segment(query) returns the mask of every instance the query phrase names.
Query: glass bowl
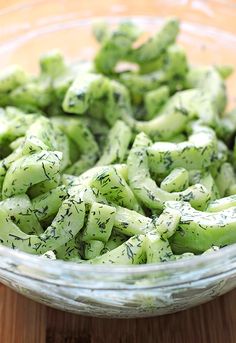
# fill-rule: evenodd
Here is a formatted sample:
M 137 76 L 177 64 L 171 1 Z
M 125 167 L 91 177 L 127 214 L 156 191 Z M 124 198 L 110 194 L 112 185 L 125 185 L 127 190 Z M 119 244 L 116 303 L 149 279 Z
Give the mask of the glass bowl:
M 236 244 L 210 254 L 179 261 L 159 264 L 132 266 L 95 266 L 48 260 L 0 246 L 0 281 L 26 296 L 50 306 L 79 314 L 108 317 L 144 317 L 164 314 L 185 309 L 207 301 L 230 290 L 236 286 Z M 123 17 L 129 17 L 150 32 L 156 31 L 166 16 L 177 15 L 182 21 L 182 29 L 179 41 L 187 49 L 190 60 L 197 63 L 226 64 L 235 64 L 236 48 L 236 4 L 232 1 L 189 1 L 185 0 L 175 1 L 171 0 L 155 1 L 98 1 L 46 1 L 41 0 L 24 3 L 18 2 L 14 5 L 0 10 L 1 31 L 0 36 L 0 67 L 13 63 L 22 64 L 27 70 L 36 71 L 38 58 L 41 53 L 54 48 L 60 48 L 69 59 L 91 58 L 97 47 L 92 37 L 91 30 L 92 18 L 103 16 L 113 25 Z M 236 79 L 234 75 L 228 83 L 230 107 L 236 103 Z

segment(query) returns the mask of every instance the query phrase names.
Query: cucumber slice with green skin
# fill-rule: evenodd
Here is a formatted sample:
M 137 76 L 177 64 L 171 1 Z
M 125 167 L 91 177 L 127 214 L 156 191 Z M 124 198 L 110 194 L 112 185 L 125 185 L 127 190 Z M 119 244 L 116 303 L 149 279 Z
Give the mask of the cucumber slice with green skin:
M 118 82 L 114 80 L 110 80 L 109 85 L 108 93 L 107 94 L 107 98 L 105 102 L 104 113 L 104 117 L 108 124 L 111 126 L 117 121 L 115 120 L 121 119 L 127 123 L 128 125 L 132 124 L 132 112 L 130 100 L 129 92 L 125 86 Z
M 150 91 L 146 93 L 144 99 L 145 107 L 147 111 L 147 113 L 145 117 L 146 120 L 150 120 L 154 118 L 159 112 L 161 109 L 166 103 L 170 95 L 169 89 L 168 86 L 162 86 L 154 90 Z
M 138 234 L 144 234 L 148 231 L 155 227 L 154 226 L 151 218 L 145 216 L 132 210 L 130 210 L 126 208 L 118 206 L 116 209 L 114 225 L 117 231 L 124 234 L 128 236 L 132 236 Z
M 163 239 L 169 239 L 175 232 L 178 226 L 181 217 L 178 211 L 172 210 L 174 209 L 165 208 L 161 215 L 154 221 L 154 225 L 156 230 Z
M 121 60 L 125 60 L 127 55 L 128 56 L 130 52 L 132 47 L 132 43 L 137 39 L 140 33 L 140 29 L 130 21 L 124 21 L 120 23 L 117 29 L 109 34 L 106 33 L 102 41 L 102 45 L 96 56 L 94 61 L 97 71 L 106 74 L 112 74 L 117 63 Z
M 214 179 L 211 174 L 212 173 L 207 173 L 201 177 L 199 181 L 199 183 L 206 187 L 206 188 L 209 192 L 211 194 L 211 198 L 210 200 L 212 201 L 220 197 L 218 188 Z
M 160 93 L 156 93 L 160 100 L 160 101 L 157 100 L 150 101 L 158 106 L 158 110 L 168 100 L 165 97 L 169 95 L 169 90 L 171 94 L 184 89 L 185 83 L 185 78 L 188 68 L 186 56 L 184 50 L 180 46 L 173 44 L 168 47 L 166 52 L 163 53 L 157 60 L 146 63 L 144 68 L 143 63 L 139 72 L 139 74 L 135 74 L 135 72 L 125 73 L 121 75 L 121 81 L 129 88 L 132 99 L 135 103 L 140 103 L 146 96 L 148 92 L 156 91 L 160 86 L 160 88 L 168 86 L 168 92 Z M 147 73 L 143 73 L 144 69 L 147 69 Z M 155 113 L 153 111 L 151 117 L 153 117 Z M 153 93 L 152 98 L 154 97 L 154 93 Z M 161 98 L 164 96 L 165 99 Z
M 150 169 L 155 176 L 166 175 L 176 168 L 182 167 L 188 170 L 198 169 L 202 170 L 212 165 L 217 158 L 217 154 L 218 150 L 217 141 L 214 131 L 206 127 L 195 128 L 193 134 L 189 138 L 187 142 L 176 143 L 158 142 L 151 145 L 147 148 L 148 158 Z
M 47 251 L 56 249 L 74 237 L 84 225 L 85 207 L 83 202 L 71 198 L 64 201 L 52 223 L 40 236 L 26 234 L 19 229 L 18 226 L 11 221 L 6 211 L 2 207 L 0 210 L 0 242 L 9 247 L 33 254 L 43 254 Z
M 0 162 L 0 192 L 2 189 L 2 187 L 5 176 L 12 163 L 25 155 L 28 155 L 35 152 L 39 152 L 43 150 L 47 150 L 48 149 L 46 145 L 35 137 L 31 137 L 26 139 L 21 138 L 21 142 L 19 146 L 9 155 L 1 161 Z
M 10 147 L 13 152 L 15 150 L 23 143 L 24 139 L 23 137 L 20 137 L 16 139 L 8 145 L 10 146 Z
M 115 205 L 112 201 L 109 201 L 96 190 L 98 189 L 92 189 L 91 187 L 83 185 L 76 185 L 68 189 L 68 193 L 71 195 L 78 195 L 87 203 L 92 205 L 95 202 L 100 202 L 100 203 L 115 207 L 116 213 L 115 211 L 114 225 L 117 231 L 126 235 L 131 236 L 137 234 L 144 234 L 153 228 L 153 224 L 152 219 L 147 217 L 144 215 L 133 210 L 127 209 L 127 208 Z
M 135 25 L 130 22 L 122 22 L 115 31 L 109 34 L 106 26 L 100 24 L 95 31 L 95 36 L 103 43 L 95 58 L 95 63 L 96 69 L 104 74 L 110 74 L 114 72 L 115 67 L 119 61 L 127 60 L 141 65 L 150 61 L 158 59 L 163 53 L 175 40 L 179 30 L 179 23 L 177 19 L 173 18 L 166 22 L 158 33 L 153 37 L 152 37 L 146 42 L 137 48 L 132 48 L 132 43 L 139 37 L 140 33 L 139 29 Z
M 64 141 L 64 137 L 62 137 L 60 132 L 54 132 L 51 124 L 47 118 L 38 119 L 40 120 L 36 120 L 34 124 L 30 126 L 26 133 L 25 138 L 20 138 L 18 147 L 9 155 L 3 160 L 0 163 L 2 171 L 1 176 L 5 176 L 7 169 L 9 169 L 12 163 L 18 159 L 24 156 L 33 154 L 39 152 L 43 150 L 48 150 L 51 148 L 56 148 L 63 153 L 63 157 L 68 155 L 67 150 L 67 142 Z M 67 157 L 65 157 L 61 163 L 67 164 Z M 46 131 L 50 133 L 50 138 L 48 138 L 48 133 L 43 132 Z M 55 142 L 55 135 L 59 142 Z M 3 173 L 5 169 L 5 174 Z
M 82 174 L 94 165 L 94 159 L 95 161 L 94 155 L 90 155 L 86 156 L 87 155 L 82 155 L 79 160 L 74 163 L 69 167 L 65 170 L 65 172 L 72 175 L 76 175 L 78 176 Z
M 24 84 L 29 80 L 29 76 L 27 74 L 20 66 L 16 65 L 11 65 L 2 70 L 0 74 L 0 92 L 3 93 L 7 93 L 15 88 Z
M 197 170 L 191 170 L 193 171 L 189 171 L 189 176 L 190 184 L 194 184 L 199 183 L 203 185 L 208 191 L 211 194 L 210 201 L 212 201 L 220 197 L 219 191 L 214 178 L 210 172 L 208 172 Z
M 157 71 L 161 69 L 163 69 L 164 64 L 166 59 L 166 51 L 164 51 L 159 57 L 148 62 L 140 63 L 139 64 L 139 72 L 141 75 L 144 74 L 149 74 L 153 72 Z
M 175 136 L 184 131 L 185 128 L 190 119 L 202 115 L 200 112 L 201 105 L 197 107 L 193 106 L 194 101 L 196 101 L 197 94 L 200 93 L 196 90 L 190 90 L 177 93 L 169 99 L 166 104 L 162 109 L 158 116 L 148 121 L 136 121 L 134 125 L 134 129 L 138 132 L 143 132 L 147 134 L 155 140 L 167 140 Z M 205 116 L 205 121 L 208 115 L 211 122 L 215 121 L 215 114 L 211 108 L 204 112 Z
M 65 96 L 62 106 L 64 111 L 69 113 L 80 114 L 84 114 L 88 110 L 91 103 L 93 99 L 95 100 L 103 97 L 107 92 L 109 88 L 109 80 L 102 75 L 89 73 L 81 74 L 75 80 L 69 88 Z
M 82 154 L 86 154 L 85 153 L 89 154 L 93 153 L 95 156 L 98 155 L 99 150 L 96 141 L 95 141 L 93 136 L 86 124 L 82 122 L 79 118 L 56 117 L 51 120 L 55 123 L 55 125 L 59 127 L 59 129 L 63 131 L 77 146 L 79 150 Z
M 63 171 L 67 165 L 68 166 L 70 162 L 69 153 L 69 143 L 67 138 L 65 134 L 57 127 L 52 123 L 52 121 L 45 117 L 40 117 L 29 127 L 26 133 L 26 140 L 34 137 L 45 144 L 49 150 L 57 151 L 61 151 L 62 153 L 61 167 Z
M 100 172 L 97 173 L 93 178 L 90 185 L 98 189 L 105 198 L 113 202 L 117 205 L 119 205 L 138 212 L 142 210 L 131 189 L 128 185 L 125 180 L 119 172 L 112 166 L 107 167 L 103 167 Z
M 176 18 L 172 18 L 167 21 L 163 25 L 159 32 L 158 32 L 146 42 L 139 47 L 133 50 L 130 56 L 130 60 L 131 60 L 137 63 L 142 63 L 150 61 L 157 58 L 166 50 L 168 46 L 174 43 L 178 34 L 179 30 L 179 22 Z
M 74 163 L 69 167 L 64 171 L 69 174 L 76 175 L 80 175 L 87 170 L 93 166 L 98 158 L 99 154 L 99 148 L 92 134 L 88 128 L 86 124 L 85 124 L 77 118 L 75 119 L 63 117 L 57 117 L 52 119 L 56 126 L 58 126 L 60 130 L 64 132 L 70 140 L 72 140 L 75 145 L 77 152 L 80 157 L 78 161 L 71 161 Z
M 192 119 L 199 118 L 202 124 L 208 125 L 215 128 L 218 124 L 219 119 L 217 113 L 213 107 L 211 102 L 207 96 L 198 89 L 191 90 L 186 90 L 178 92 L 169 99 L 157 117 L 149 121 L 136 121 L 133 128 L 138 132 L 143 131 L 155 140 L 168 140 L 186 129 L 186 124 Z
M 61 179 L 61 177 L 59 173 L 52 178 L 53 179 L 48 179 L 44 181 L 38 183 L 30 187 L 27 192 L 31 199 L 36 197 L 52 190 L 59 186 Z
M 236 180 L 235 175 L 233 167 L 230 163 L 227 162 L 222 164 L 220 170 L 219 170 L 215 180 L 217 186 L 219 190 L 220 196 L 223 197 L 229 195 L 230 195 L 230 189 L 234 184 L 235 186 Z
M 185 76 L 187 72 L 188 68 L 186 56 L 182 48 L 176 45 L 172 45 L 168 47 L 162 62 L 163 63 L 162 68 L 146 74 L 142 74 L 135 72 L 127 72 L 121 73 L 119 80 L 129 89 L 131 97 L 134 103 L 139 104 L 145 99 L 145 95 L 150 91 L 154 91 L 158 88 L 164 85 L 167 85 L 172 93 L 179 91 L 184 88 L 185 80 Z
M 160 187 L 163 190 L 171 193 L 172 192 L 178 192 L 182 191 L 188 187 L 189 187 L 189 174 L 187 170 L 183 168 L 175 168 L 177 169 L 173 169 L 167 177 L 161 182 Z
M 230 195 L 232 196 L 224 197 L 219 199 L 213 200 L 215 201 L 210 202 L 206 210 L 208 212 L 217 212 L 228 209 L 232 207 L 236 207 L 236 195 Z
M 75 79 L 81 74 L 87 73 L 91 73 L 94 71 L 93 64 L 91 61 L 78 61 L 76 62 L 66 66 L 66 70 L 62 73 L 58 75 L 51 80 L 51 84 L 53 92 L 53 95 L 55 95 L 57 103 L 53 105 L 57 106 L 59 102 L 59 106 L 61 112 L 61 104 L 67 91 Z M 58 110 L 56 114 L 57 116 L 58 114 Z M 49 113 L 51 116 L 51 111 Z
M 99 202 L 114 207 L 116 211 L 115 212 L 114 225 L 117 231 L 126 235 L 131 236 L 137 234 L 143 234 L 150 230 L 154 227 L 152 224 L 152 219 L 147 217 L 144 215 L 133 210 L 127 209 L 127 208 L 115 205 L 114 202 L 108 200 L 101 194 L 96 190 L 98 189 L 93 189 L 89 186 L 81 185 L 76 185 L 68 189 L 68 193 L 73 196 L 74 195 L 79 195 L 83 201 L 89 204 L 93 205 L 94 202 Z
M 97 165 L 106 165 L 116 163 L 120 163 L 124 161 L 125 156 L 127 152 L 128 146 L 131 140 L 131 136 L 132 134 L 130 128 L 122 121 L 118 120 L 112 128 L 109 133 L 107 138 L 107 142 L 104 148 L 103 153 L 98 162 L 97 161 Z
M 145 248 L 147 261 L 146 262 L 147 264 L 151 263 L 164 262 L 175 259 L 169 243 L 166 239 L 162 238 L 159 233 L 155 230 L 150 232 L 145 236 Z
M 25 194 L 29 188 L 34 185 L 44 181 L 50 181 L 55 179 L 59 173 L 60 170 L 61 152 L 55 152 L 41 151 L 43 152 L 36 153 L 32 155 L 22 157 L 12 163 L 5 176 L 2 189 L 2 195 L 3 199 L 19 194 Z
M 116 211 L 115 207 L 110 206 L 94 202 L 91 206 L 86 225 L 83 232 L 82 236 L 82 240 L 86 242 L 93 240 L 98 240 L 103 242 L 107 242 L 111 234 L 115 219 L 115 215 Z
M 197 253 L 198 254 L 203 252 L 215 245 L 221 247 L 235 243 L 236 241 L 235 229 L 236 225 L 236 211 L 234 207 L 218 212 L 203 212 L 193 209 L 190 204 L 183 202 L 167 202 L 166 206 L 179 212 L 181 217 L 178 230 L 175 233 L 170 239 L 172 249 L 176 254 L 187 252 Z
M 159 188 L 154 180 L 151 179 L 149 168 L 149 164 L 147 151 L 151 143 L 150 139 L 144 134 L 140 133 L 136 138 L 133 146 L 129 154 L 127 162 L 128 168 L 128 177 L 130 186 L 137 198 L 149 208 L 154 209 L 163 209 L 165 201 L 180 200 L 189 201 L 195 208 L 204 209 L 210 199 L 210 194 L 205 187 L 200 184 L 196 184 L 187 188 L 186 190 L 179 192 L 169 193 Z
M 49 191 L 36 197 L 31 200 L 35 215 L 36 215 L 39 221 L 45 220 L 46 219 L 52 215 L 56 213 L 62 204 L 63 201 L 68 197 L 67 188 L 63 185 L 60 186 Z
M 94 165 L 99 155 L 99 150 L 98 146 L 91 133 L 86 127 L 82 125 L 82 126 L 77 123 L 74 127 L 74 132 L 72 132 L 68 127 L 67 131 L 68 135 L 77 145 L 78 152 L 80 152 L 80 158 L 65 170 L 66 173 L 74 175 L 80 175 Z M 71 137 L 74 136 L 74 138 L 77 130 L 77 136 L 76 140 Z M 81 128 L 78 127 L 81 126 Z
M 200 67 L 192 67 L 187 75 L 186 79 L 186 83 L 188 88 L 199 88 L 202 92 L 207 94 L 209 97 L 213 106 L 217 112 L 221 115 L 225 108 L 227 100 L 226 91 L 225 85 L 223 80 L 220 75 L 214 67 L 202 66 Z
M 101 252 L 104 247 L 104 242 L 103 242 L 99 240 L 91 240 L 85 243 L 84 252 L 84 256 L 85 260 L 89 260 L 101 255 Z
M 41 140 L 34 136 L 28 136 L 27 133 L 25 137 L 22 141 L 22 142 L 17 149 L 13 151 L 13 153 L 5 158 L 5 165 L 7 165 L 9 167 L 12 162 L 23 156 L 28 155 L 39 152 L 45 150 L 49 150 L 49 147 L 41 141 Z
M 116 81 L 107 78 L 100 74 L 84 73 L 78 76 L 78 77 L 69 88 L 66 94 L 62 105 L 64 110 L 69 113 L 79 114 L 83 114 L 88 111 L 94 117 L 98 116 L 100 119 L 104 118 L 109 125 L 112 126 L 116 120 L 121 119 L 128 122 L 132 114 L 128 90 L 123 85 Z
M 33 80 L 16 88 L 9 93 L 10 100 L 10 104 L 11 104 L 20 108 L 28 110 L 36 109 L 42 109 L 49 105 L 51 101 L 52 97 L 50 81 L 48 78 L 43 78 L 41 79 Z
M 126 241 L 127 241 L 128 237 L 125 235 L 119 232 L 115 229 L 113 228 L 111 235 L 109 239 L 105 244 L 103 250 L 102 248 L 101 254 L 105 254 L 107 252 L 111 251 L 116 248 L 122 244 Z
M 183 48 L 180 46 L 176 44 L 171 44 L 167 49 L 165 63 L 163 68 L 164 68 L 166 74 L 169 81 L 169 86 L 172 91 L 176 89 L 175 88 L 173 89 L 172 84 L 172 82 L 176 88 L 175 82 L 175 79 L 179 79 L 179 83 L 181 88 L 183 84 L 186 77 L 186 73 L 187 73 L 189 68 L 188 65 L 186 54 Z
M 160 87 L 164 84 L 167 83 L 167 77 L 166 73 L 162 70 L 160 70 L 147 74 L 145 74 L 141 75 L 136 72 L 125 72 L 120 75 L 119 78 L 120 83 L 128 89 L 130 93 L 132 101 L 136 104 L 140 104 L 143 100 L 145 95 L 147 92 L 155 90 L 159 87 Z
M 74 237 L 74 238 L 69 240 L 56 249 L 54 249 L 57 259 L 62 259 L 68 261 L 74 259 L 81 260 L 81 258 L 82 248 L 81 250 L 82 245 L 79 238 L 80 232 Z
M 98 166 L 91 168 L 79 176 L 70 175 L 66 174 L 63 174 L 62 179 L 63 184 L 64 184 L 69 188 L 80 186 L 91 186 L 92 181 L 96 175 L 104 170 L 104 166 Z M 114 164 L 111 168 L 115 168 L 118 173 L 124 178 L 126 182 L 128 181 L 127 170 L 127 165 L 125 164 Z M 112 166 L 105 166 L 110 168 Z
M 51 150 L 56 148 L 58 144 L 57 143 L 57 136 L 60 132 L 59 133 L 55 126 L 55 128 L 50 119 L 49 119 L 45 117 L 39 117 L 28 129 L 26 133 L 27 138 L 28 137 L 34 137 L 45 144 Z
M 40 62 L 39 60 L 40 65 L 41 73 L 50 77 L 53 78 L 53 79 L 62 74 L 66 71 L 67 67 L 65 63 L 64 57 L 60 51 L 56 49 L 55 49 L 43 54 L 40 58 Z
M 8 144 L 15 140 L 16 138 L 24 136 L 27 129 L 36 119 L 38 115 L 36 114 L 27 114 L 15 108 L 11 107 L 7 107 L 5 110 L 1 109 L 0 110 L 0 119 L 1 123 L 0 132 L 0 145 L 3 149 L 3 145 Z
M 104 122 L 103 121 L 101 126 L 101 121 L 97 119 L 88 117 L 84 117 L 85 123 L 91 131 L 95 138 L 101 150 L 103 148 L 109 131 L 109 127 L 107 123 Z
M 88 261 L 88 263 L 95 264 L 114 264 L 127 265 L 140 264 L 145 263 L 146 259 L 145 244 L 145 235 L 135 235 L 119 246 L 111 251 L 104 254 L 93 259 Z
M 33 206 L 29 198 L 26 194 L 22 194 L 4 200 L 0 202 L 0 207 L 4 209 L 7 213 L 9 217 L 24 233 L 29 234 L 35 234 L 39 235 L 44 232 L 34 212 Z

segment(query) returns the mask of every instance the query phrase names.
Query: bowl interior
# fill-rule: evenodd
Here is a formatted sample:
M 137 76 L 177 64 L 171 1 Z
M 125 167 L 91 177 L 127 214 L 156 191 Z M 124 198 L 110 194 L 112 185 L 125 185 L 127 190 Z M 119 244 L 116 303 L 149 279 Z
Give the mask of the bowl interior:
M 69 2 L 59 1 L 48 2 L 41 0 L 12 8 L 0 10 L 1 27 L 0 38 L 0 68 L 16 62 L 31 72 L 38 72 L 38 61 L 41 54 L 53 48 L 60 48 L 68 60 L 91 59 L 99 48 L 92 35 L 92 26 L 94 21 L 101 17 L 114 27 L 121 19 L 128 18 L 139 25 L 151 34 L 156 32 L 167 16 L 176 15 L 182 20 L 181 31 L 178 42 L 186 49 L 190 62 L 194 64 L 233 64 L 236 68 L 236 27 L 233 19 L 236 14 L 236 6 L 230 1 L 230 7 L 224 6 L 221 1 L 209 1 L 209 3 L 192 1 L 191 6 L 187 6 L 188 1 L 159 1 L 158 4 L 151 0 L 148 7 L 136 5 L 131 8 L 127 5 L 112 6 L 104 4 L 100 7 L 94 4 L 93 10 L 88 10 L 88 6 L 84 8 L 73 0 Z M 229 93 L 229 107 L 236 106 L 236 72 L 227 82 Z M 228 21 L 221 19 L 227 15 Z M 210 5 L 214 3 L 214 10 Z M 17 258 L 22 254 L 18 253 Z M 131 17 L 130 13 L 135 13 Z
M 94 20 L 102 17 L 113 26 L 126 16 L 151 33 L 156 32 L 166 17 L 173 15 L 177 16 L 182 20 L 181 32 L 179 36 L 179 42 L 187 51 L 191 63 L 218 64 L 229 64 L 236 65 L 235 59 L 236 51 L 236 27 L 233 22 L 236 14 L 236 5 L 231 1 L 207 1 L 168 1 L 159 0 L 158 2 L 150 0 L 147 5 L 137 3 L 133 5 L 131 0 L 127 5 L 122 2 L 116 5 L 111 5 L 110 2 L 100 4 L 84 5 L 72 0 L 68 2 L 51 0 L 50 4 L 43 0 L 31 1 L 26 4 L 20 4 L 14 7 L 0 10 L 1 29 L 0 36 L 0 67 L 15 63 L 22 65 L 29 71 L 36 72 L 38 68 L 38 59 L 42 53 L 54 48 L 60 48 L 68 60 L 91 59 L 94 55 L 98 47 L 92 35 L 92 25 Z M 236 104 L 236 74 L 228 80 L 229 101 L 232 106 Z

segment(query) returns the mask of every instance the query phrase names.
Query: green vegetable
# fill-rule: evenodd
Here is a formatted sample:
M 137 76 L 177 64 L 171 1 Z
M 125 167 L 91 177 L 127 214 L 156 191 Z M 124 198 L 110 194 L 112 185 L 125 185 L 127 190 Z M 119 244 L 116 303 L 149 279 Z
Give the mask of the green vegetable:
M 91 185 L 99 190 L 104 197 L 118 205 L 125 207 L 132 210 L 140 211 L 140 206 L 134 195 L 132 191 L 120 173 L 113 167 L 104 167 L 101 171 L 96 174 L 91 183 Z
M 108 86 L 109 81 L 101 75 L 97 74 L 91 74 L 88 73 L 79 75 L 77 79 L 73 83 L 68 90 L 65 96 L 63 103 L 63 111 L 70 113 L 82 114 L 88 109 L 92 99 L 96 100 L 97 99 L 101 98 L 106 94 Z
M 119 246 L 127 240 L 127 236 L 126 236 L 123 234 L 118 232 L 114 229 L 113 228 L 112 233 L 109 239 L 105 244 L 103 250 L 102 248 L 101 254 L 103 254 L 109 251 L 111 251 Z
M 124 265 L 140 264 L 144 263 L 146 259 L 144 246 L 145 244 L 145 236 L 141 235 L 135 235 L 119 246 L 111 251 L 108 252 L 96 258 L 89 261 L 89 263 L 96 264 L 126 264 Z
M 161 86 L 155 90 L 149 91 L 145 94 L 145 99 L 144 99 L 146 110 L 147 108 L 147 114 L 145 118 L 145 119 L 150 120 L 157 115 L 160 110 L 165 104 L 167 101 L 169 97 L 169 88 L 166 86 Z
M 34 212 L 38 219 L 40 221 L 44 220 L 51 216 L 51 215 L 56 214 L 62 203 L 68 196 L 68 194 L 65 186 L 63 185 L 62 185 L 38 196 L 32 199 L 32 205 L 34 209 Z
M 98 165 L 106 165 L 114 163 L 120 163 L 124 161 L 131 138 L 131 131 L 129 127 L 123 122 L 118 120 L 110 131 L 107 138 L 107 142 L 104 148 L 103 153 L 97 164 Z
M 172 259 L 173 255 L 169 242 L 161 237 L 156 231 L 152 231 L 147 234 L 145 241 L 145 248 L 147 259 L 147 264 L 151 263 L 164 262 L 168 261 Z
M 53 78 L 54 78 L 65 72 L 66 68 L 65 62 L 62 53 L 58 50 L 52 50 L 47 53 L 43 54 L 40 59 L 40 66 L 42 74 L 44 74 Z
M 0 71 L 0 244 L 32 254 L 51 260 L 59 259 L 76 263 L 133 265 L 137 264 L 162 263 L 211 253 L 236 242 L 236 143 L 236 110 L 225 113 L 227 98 L 225 79 L 233 72 L 229 65 L 195 66 L 190 63 L 184 50 L 176 41 L 179 29 L 179 19 L 171 18 L 164 23 L 160 30 L 145 41 L 140 28 L 131 21 L 122 21 L 111 30 L 106 22 L 96 21 L 93 30 L 95 37 L 100 46 L 93 61 L 78 61 L 68 64 L 61 51 L 55 50 L 44 53 L 39 60 L 39 74 L 32 76 L 15 64 Z
M 4 94 L 9 92 L 15 89 L 15 88 L 24 84 L 28 81 L 28 76 L 27 74 L 20 66 L 16 65 L 11 65 L 1 71 L 0 76 L 0 92 Z
M 100 255 L 101 255 L 101 251 L 103 250 L 104 246 L 104 242 L 103 242 L 99 240 L 91 240 L 85 243 L 84 254 L 84 258 L 87 260 L 93 259 L 94 258 Z
M 182 253 L 187 252 L 200 253 L 205 251 L 215 245 L 222 247 L 236 242 L 235 230 L 236 220 L 236 212 L 234 207 L 217 212 L 201 212 L 192 208 L 190 204 L 182 202 L 169 202 L 166 206 L 179 212 L 181 217 L 178 230 L 176 232 L 171 238 L 171 245 L 174 253 Z
M 84 222 L 85 208 L 84 203 L 81 202 L 74 199 L 70 199 L 64 201 L 51 225 L 43 233 L 38 236 L 34 235 L 29 235 L 21 231 L 17 225 L 13 223 L 6 211 L 2 207 L 0 210 L 0 225 L 1 229 L 0 236 L 0 240 L 4 245 L 22 250 L 29 253 L 36 254 L 42 254 L 49 250 L 56 249 L 76 235 L 82 227 Z
M 175 168 L 177 169 L 173 169 L 167 177 L 161 182 L 160 187 L 163 190 L 171 193 L 172 192 L 178 192 L 182 191 L 188 187 L 189 185 L 189 174 L 187 170 L 183 168 Z
M 104 242 L 107 242 L 111 234 L 112 229 L 114 224 L 114 221 L 116 210 L 115 208 L 107 205 L 101 204 L 94 202 L 91 207 L 87 221 L 87 223 L 83 232 L 82 239 L 82 240 L 87 242 L 92 240 L 96 240 Z
M 137 63 L 142 63 L 147 62 L 151 60 L 156 59 L 163 53 L 170 44 L 174 43 L 179 30 L 179 21 L 175 18 L 167 20 L 160 31 L 146 42 L 132 52 L 131 59 Z
M 12 163 L 5 176 L 2 189 L 2 194 L 3 198 L 11 197 L 11 196 L 25 193 L 30 187 L 43 181 L 50 181 L 55 179 L 55 175 L 59 173 L 60 168 L 61 154 L 60 152 L 54 152 L 42 151 L 42 152 L 27 156 L 22 157 Z
M 131 22 L 127 21 L 122 21 L 116 30 L 109 34 L 105 32 L 103 35 L 103 39 L 99 39 L 102 41 L 102 45 L 100 49 L 95 57 L 95 64 L 97 71 L 105 74 L 109 74 L 113 72 L 116 65 L 120 60 L 124 60 L 130 53 L 132 47 L 132 43 L 137 39 L 140 33 L 138 28 Z M 96 38 L 98 34 L 98 30 L 96 30 Z M 99 28 L 101 30 L 101 24 Z
M 165 191 L 158 187 L 155 181 L 151 178 L 148 160 L 149 155 L 148 150 L 151 143 L 150 139 L 146 135 L 141 133 L 142 134 L 137 135 L 133 146 L 129 154 L 127 164 L 128 162 L 128 177 L 131 188 L 138 199 L 148 207 L 152 209 L 162 209 L 166 201 L 175 200 L 180 200 L 189 201 L 195 208 L 204 209 L 207 203 L 210 199 L 210 194 L 204 186 L 200 184 L 193 185 L 181 192 L 170 193 Z
M 182 167 L 188 170 L 197 169 L 205 169 L 211 165 L 217 158 L 217 154 L 218 150 L 216 137 L 214 131 L 206 127 L 195 127 L 193 134 L 189 138 L 187 142 L 176 143 L 160 142 L 155 143 L 147 148 L 149 164 L 151 171 L 157 175 L 166 175 L 171 171 L 176 168 Z
M 209 96 L 212 104 L 216 111 L 221 114 L 224 110 L 227 102 L 225 85 L 220 75 L 215 68 L 211 67 L 195 67 L 191 68 L 187 76 L 187 87 L 192 88 L 199 88 L 203 92 Z

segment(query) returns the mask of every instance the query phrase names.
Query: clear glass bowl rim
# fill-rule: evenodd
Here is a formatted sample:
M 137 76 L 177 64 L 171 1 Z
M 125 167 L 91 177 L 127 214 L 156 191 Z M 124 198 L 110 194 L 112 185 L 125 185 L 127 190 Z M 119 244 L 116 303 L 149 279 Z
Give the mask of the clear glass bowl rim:
M 232 245 L 224 247 L 217 251 L 213 251 L 208 254 L 196 256 L 178 260 L 152 264 L 129 265 L 96 265 L 59 260 L 52 260 L 12 249 L 4 246 L 0 246 L 0 257 L 4 259 L 5 258 L 14 265 L 19 265 L 34 269 L 36 268 L 43 269 L 44 272 L 49 272 L 56 284 L 56 276 L 60 276 L 61 281 L 63 281 L 63 274 L 61 271 L 65 272 L 67 282 L 70 272 L 75 272 L 79 275 L 86 273 L 106 274 L 110 276 L 120 274 L 125 274 L 131 276 L 137 276 L 140 274 L 149 274 L 159 272 L 166 272 L 168 273 L 175 272 L 172 274 L 181 273 L 181 271 L 201 269 L 203 266 L 214 265 L 236 258 L 236 244 L 232 244 Z M 215 268 L 211 274 L 215 275 Z M 37 274 L 33 276 L 37 279 Z M 2 268 L 0 261 L 0 269 Z

